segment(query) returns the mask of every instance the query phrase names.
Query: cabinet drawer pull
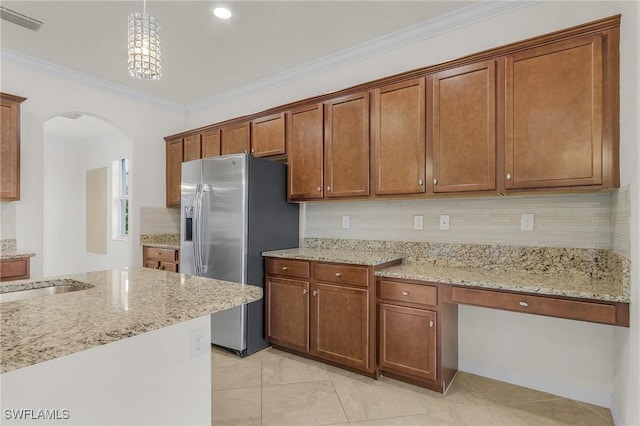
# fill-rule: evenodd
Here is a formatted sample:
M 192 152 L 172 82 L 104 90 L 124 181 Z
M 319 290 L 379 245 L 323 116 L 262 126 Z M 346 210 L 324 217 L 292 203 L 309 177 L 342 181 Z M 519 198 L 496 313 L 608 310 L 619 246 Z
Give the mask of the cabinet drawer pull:
M 159 252 L 154 253 L 157 255 L 155 256 L 158 256 L 162 254 Z
M 282 269 L 283 271 L 287 271 L 288 269 L 288 267 L 287 266 L 283 266 Z
M 402 291 L 402 295 L 407 296 L 409 295 L 409 292 L 407 291 Z
M 511 173 L 507 173 L 506 175 L 506 179 L 507 181 L 511 181 L 512 178 Z
M 521 301 L 520 300 L 519 305 L 523 307 L 527 307 L 529 306 L 527 302 L 523 301 Z
M 341 277 L 341 273 L 340 272 L 336 272 L 335 275 L 337 277 Z

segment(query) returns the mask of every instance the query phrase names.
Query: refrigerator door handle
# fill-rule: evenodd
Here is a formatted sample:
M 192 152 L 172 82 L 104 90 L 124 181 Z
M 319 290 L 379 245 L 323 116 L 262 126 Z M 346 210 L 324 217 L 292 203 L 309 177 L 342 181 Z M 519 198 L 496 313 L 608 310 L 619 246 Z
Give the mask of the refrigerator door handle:
M 194 205 L 193 226 L 194 230 L 193 235 L 193 249 L 194 270 L 196 275 L 200 275 L 201 271 L 201 239 L 200 230 L 201 226 L 200 221 L 201 221 L 202 199 L 202 184 L 196 184 L 196 191 L 194 199 Z

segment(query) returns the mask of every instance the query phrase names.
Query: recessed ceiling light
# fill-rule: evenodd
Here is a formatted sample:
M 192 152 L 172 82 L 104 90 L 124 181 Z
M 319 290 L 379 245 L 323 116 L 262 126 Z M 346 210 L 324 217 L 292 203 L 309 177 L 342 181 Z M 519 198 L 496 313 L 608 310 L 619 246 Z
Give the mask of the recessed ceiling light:
M 231 12 L 229 9 L 222 7 L 217 7 L 213 9 L 213 12 L 215 16 L 221 19 L 229 19 L 231 16 Z

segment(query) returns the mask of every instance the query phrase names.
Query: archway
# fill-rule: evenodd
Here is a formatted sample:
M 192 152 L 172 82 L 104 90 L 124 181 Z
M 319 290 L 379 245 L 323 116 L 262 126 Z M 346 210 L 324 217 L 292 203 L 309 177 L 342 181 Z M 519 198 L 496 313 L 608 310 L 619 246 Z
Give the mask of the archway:
M 127 267 L 129 262 L 128 219 L 128 167 L 131 149 L 129 138 L 120 130 L 101 118 L 82 113 L 70 112 L 53 117 L 44 122 L 43 181 L 44 213 L 43 233 L 43 276 L 50 276 Z

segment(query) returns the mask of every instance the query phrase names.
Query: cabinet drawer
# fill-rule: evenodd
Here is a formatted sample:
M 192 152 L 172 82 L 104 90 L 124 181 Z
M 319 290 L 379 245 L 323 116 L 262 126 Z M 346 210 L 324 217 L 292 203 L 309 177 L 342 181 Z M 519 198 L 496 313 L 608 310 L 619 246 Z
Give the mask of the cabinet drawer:
M 369 271 L 368 268 L 359 266 L 339 265 L 319 263 L 314 264 L 314 276 L 316 281 L 320 281 L 354 285 L 366 287 L 368 286 Z
M 148 259 L 161 261 L 168 262 L 176 262 L 178 259 L 178 251 L 174 249 L 170 249 L 150 247 L 144 247 L 143 252 L 143 258 Z
M 286 259 L 267 258 L 266 263 L 266 274 L 272 274 L 290 276 L 294 277 L 305 278 L 309 278 L 309 262 L 305 261 Z
M 407 283 L 381 280 L 379 282 L 379 297 L 383 299 L 393 300 L 407 302 L 436 306 L 437 304 L 437 287 L 429 285 L 412 284 Z
M 452 302 L 520 312 L 571 319 L 609 324 L 616 324 L 616 307 L 605 303 L 587 302 L 511 293 L 487 290 L 452 287 Z
M 0 280 L 5 281 L 21 279 L 29 279 L 29 258 L 24 258 L 20 259 L 4 260 L 0 261 Z

